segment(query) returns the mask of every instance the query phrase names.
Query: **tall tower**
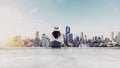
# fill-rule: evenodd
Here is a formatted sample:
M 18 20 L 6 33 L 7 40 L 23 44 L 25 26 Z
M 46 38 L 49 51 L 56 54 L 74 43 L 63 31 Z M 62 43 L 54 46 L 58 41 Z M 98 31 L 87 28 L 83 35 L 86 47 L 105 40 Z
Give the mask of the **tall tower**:
M 38 30 L 35 34 L 36 38 L 35 36 L 35 40 L 34 43 L 35 47 L 40 46 L 41 42 L 39 37 L 39 33 Z
M 86 44 L 87 42 L 87 35 L 84 35 L 84 40 Z
M 114 32 L 111 32 L 111 39 L 113 42 L 114 38 Z
M 39 38 L 39 32 L 37 30 L 36 34 L 36 38 Z
M 69 35 L 69 43 L 73 43 L 73 34 L 71 32 Z
M 66 43 L 64 44 L 68 45 L 69 40 L 70 28 L 69 26 L 66 26 L 65 32 L 66 36 Z
M 118 44 L 120 44 L 120 32 L 118 32 Z
M 83 37 L 83 32 L 81 32 L 80 37 L 81 38 L 83 39 L 84 35 Z
M 80 34 L 80 40 L 83 44 L 84 40 L 84 36 L 82 31 Z
M 101 36 L 102 42 L 104 40 L 104 36 L 102 34 Z
M 66 26 L 66 33 L 70 33 L 70 27 L 68 26 Z

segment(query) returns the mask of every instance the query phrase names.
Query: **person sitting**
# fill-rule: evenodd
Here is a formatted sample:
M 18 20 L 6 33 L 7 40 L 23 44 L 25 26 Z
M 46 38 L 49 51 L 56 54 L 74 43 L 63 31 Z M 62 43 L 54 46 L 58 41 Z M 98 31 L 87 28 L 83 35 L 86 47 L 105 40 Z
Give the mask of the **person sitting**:
M 58 26 L 54 27 L 54 29 L 52 33 L 51 42 L 50 46 L 53 48 L 61 48 L 63 44 L 63 46 L 65 46 L 63 42 L 64 42 L 63 36 L 60 31 Z

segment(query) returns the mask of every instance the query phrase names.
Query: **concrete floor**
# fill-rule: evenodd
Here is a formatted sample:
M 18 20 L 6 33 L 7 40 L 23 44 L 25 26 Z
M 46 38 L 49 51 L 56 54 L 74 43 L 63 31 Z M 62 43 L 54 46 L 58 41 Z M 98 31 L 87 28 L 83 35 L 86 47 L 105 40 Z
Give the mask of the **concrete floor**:
M 43 48 L 1 48 L 0 51 L 0 68 L 120 68 L 120 48 L 69 48 L 55 49 L 47 48 L 49 49 Z

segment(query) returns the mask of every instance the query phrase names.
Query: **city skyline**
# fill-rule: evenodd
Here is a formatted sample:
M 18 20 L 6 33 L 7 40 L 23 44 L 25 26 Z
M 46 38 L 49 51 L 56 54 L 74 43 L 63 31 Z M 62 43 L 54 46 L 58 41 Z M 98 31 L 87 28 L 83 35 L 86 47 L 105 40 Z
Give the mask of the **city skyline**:
M 65 29 L 66 25 L 69 25 L 71 28 L 71 33 L 73 33 L 75 35 L 80 35 L 81 32 L 83 32 L 88 36 L 99 36 L 103 35 L 107 37 L 110 37 L 110 33 L 113 32 L 117 33 L 118 32 L 120 31 L 120 18 L 120 9 L 119 5 L 120 1 L 116 0 L 99 0 L 101 1 L 95 0 L 55 0 L 0 0 L 0 25 L 1 29 L 0 30 L 1 31 L 0 36 L 2 41 L 5 38 L 11 37 L 16 35 L 20 35 L 30 37 L 34 37 L 36 31 L 39 31 L 41 35 L 44 33 L 48 34 L 47 35 L 51 34 L 53 27 L 57 25 L 61 27 L 61 32 L 65 34 Z

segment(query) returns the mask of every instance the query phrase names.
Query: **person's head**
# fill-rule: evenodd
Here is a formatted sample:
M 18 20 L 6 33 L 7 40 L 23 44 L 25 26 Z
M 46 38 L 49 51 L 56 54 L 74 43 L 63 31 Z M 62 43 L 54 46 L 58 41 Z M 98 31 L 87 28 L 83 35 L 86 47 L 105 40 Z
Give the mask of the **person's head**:
M 52 34 L 56 40 L 57 39 L 58 39 L 61 34 L 60 35 L 60 31 L 53 31 Z
M 58 26 L 57 26 L 55 27 L 54 28 L 54 32 L 53 30 L 52 34 L 56 40 L 57 39 L 58 39 L 61 34 Z

